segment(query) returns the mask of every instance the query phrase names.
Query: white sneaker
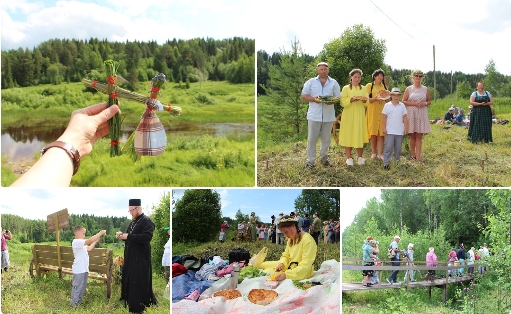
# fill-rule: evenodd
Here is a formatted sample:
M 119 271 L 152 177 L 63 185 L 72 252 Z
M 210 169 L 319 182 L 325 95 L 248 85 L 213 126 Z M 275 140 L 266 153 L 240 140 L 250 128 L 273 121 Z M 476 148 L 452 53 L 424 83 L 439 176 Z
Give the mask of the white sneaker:
M 365 163 L 365 159 L 361 157 L 358 157 L 358 165 L 364 165 Z
M 353 166 L 354 165 L 353 158 L 349 158 L 346 160 L 346 164 L 349 166 Z

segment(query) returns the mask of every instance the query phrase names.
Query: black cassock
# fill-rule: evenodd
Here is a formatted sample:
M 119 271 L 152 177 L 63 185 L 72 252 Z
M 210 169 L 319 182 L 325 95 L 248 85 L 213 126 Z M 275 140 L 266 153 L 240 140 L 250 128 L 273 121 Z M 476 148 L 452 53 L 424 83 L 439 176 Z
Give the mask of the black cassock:
M 129 307 L 129 311 L 135 313 L 143 312 L 146 307 L 158 303 L 152 289 L 152 278 L 151 251 L 150 242 L 152 238 L 154 230 L 154 224 L 148 216 L 141 214 L 136 220 L 132 221 L 127 230 L 128 236 L 125 242 L 124 257 L 124 264 L 122 270 L 122 277 L 121 300 L 125 300 Z

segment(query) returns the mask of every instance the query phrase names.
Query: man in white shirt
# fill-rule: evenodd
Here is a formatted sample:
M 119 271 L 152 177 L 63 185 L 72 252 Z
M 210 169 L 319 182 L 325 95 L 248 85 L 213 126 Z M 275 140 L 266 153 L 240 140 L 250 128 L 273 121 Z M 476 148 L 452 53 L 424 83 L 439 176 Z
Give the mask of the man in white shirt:
M 319 96 L 327 96 L 340 97 L 340 86 L 336 80 L 328 76 L 329 70 L 329 65 L 325 62 L 318 62 L 316 71 L 319 76 L 309 79 L 304 85 L 301 95 L 301 99 L 310 103 L 309 104 L 307 115 L 308 125 L 308 135 L 307 154 L 306 169 L 313 169 L 316 157 L 316 145 L 319 138 L 321 139 L 320 152 L 320 162 L 326 166 L 331 166 L 328 160 L 328 150 L 330 143 L 332 125 L 335 120 L 335 115 L 334 102 L 319 102 Z

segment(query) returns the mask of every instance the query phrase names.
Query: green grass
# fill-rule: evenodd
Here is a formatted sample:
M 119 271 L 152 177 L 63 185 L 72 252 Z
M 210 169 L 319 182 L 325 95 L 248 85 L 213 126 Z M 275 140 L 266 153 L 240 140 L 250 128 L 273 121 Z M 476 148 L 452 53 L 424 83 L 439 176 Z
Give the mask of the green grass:
M 269 261 L 274 260 L 279 260 L 285 248 L 283 245 L 277 245 L 268 241 L 240 242 L 234 242 L 228 239 L 225 243 L 221 243 L 218 241 L 213 241 L 201 244 L 191 243 L 172 243 L 172 255 L 179 255 L 190 254 L 200 258 L 211 255 L 216 255 L 221 257 L 224 259 L 228 259 L 228 253 L 235 248 L 245 248 L 250 254 L 252 256 L 260 252 L 263 247 L 268 247 L 268 253 L 265 260 Z M 333 259 L 340 261 L 340 244 L 329 244 L 319 243 L 315 262 L 314 263 L 314 269 L 318 270 L 324 261 Z
M 206 136 L 192 138 L 183 136 L 169 136 L 166 150 L 162 155 L 155 157 L 142 157 L 140 161 L 134 162 L 127 156 L 121 156 L 113 158 L 109 157 L 109 140 L 103 138 L 97 142 L 92 153 L 81 161 L 80 171 L 72 178 L 71 186 L 93 187 L 110 186 L 247 186 L 255 186 L 255 150 L 253 137 L 234 139 Z M 7 186 L 16 180 L 19 175 L 12 173 L 11 166 L 6 162 L 2 162 L 2 186 Z
M 368 186 L 433 187 L 438 186 L 467 187 L 494 187 L 511 186 L 511 177 L 507 174 L 511 173 L 511 124 L 503 125 L 493 125 L 493 144 L 473 144 L 466 139 L 468 128 L 454 126 L 444 130 L 444 125 L 432 125 L 432 132 L 423 137 L 423 163 L 412 162 L 406 145 L 409 141 L 407 136 L 404 140 L 402 159 L 398 165 L 392 157 L 390 171 L 384 171 L 382 160 L 369 159 L 371 152 L 369 144 L 365 144 L 364 151 L 367 165 L 348 168 L 345 163 L 346 157 L 344 148 L 334 143 L 333 138 L 329 150 L 329 159 L 334 167 L 328 168 L 318 165 L 311 171 L 307 171 L 305 167 L 307 142 L 306 123 L 303 127 L 304 133 L 298 136 L 290 134 L 269 134 L 260 125 L 268 121 L 258 119 L 258 186 L 324 186 L 337 187 L 350 186 L 361 187 Z M 497 109 L 497 116 L 501 119 L 511 120 L 511 106 L 505 109 Z M 443 108 L 451 100 L 442 100 L 434 104 L 430 111 L 430 118 L 434 120 L 435 108 Z M 262 102 L 258 99 L 258 111 L 265 110 L 264 96 Z M 319 153 L 319 141 L 316 153 Z M 354 152 L 355 160 L 358 155 Z
M 466 313 L 509 313 L 511 305 L 504 302 L 499 310 L 496 300 L 498 298 L 502 298 L 503 291 L 498 291 L 494 284 L 495 279 L 494 275 L 486 275 L 482 277 L 476 277 L 476 285 L 470 288 L 476 287 L 473 291 L 467 292 L 462 290 L 470 285 L 468 283 L 460 284 L 462 283 L 450 284 L 448 290 L 448 301 L 444 304 L 442 301 L 442 289 L 432 287 L 430 299 L 428 295 L 428 288 L 407 289 L 392 289 L 372 290 L 342 293 L 342 303 L 343 313 L 366 313 L 370 314 L 391 313 Z M 361 271 L 342 271 L 343 282 L 361 282 L 362 278 Z M 401 278 L 404 274 L 400 273 L 397 278 Z M 464 296 L 470 296 L 464 300 Z
M 212 122 L 220 123 L 225 122 L 254 123 L 255 103 L 253 84 L 231 84 L 225 81 L 215 82 L 191 83 L 189 89 L 176 88 L 178 84 L 168 83 L 162 88 L 161 95 L 158 99 L 163 103 L 171 103 L 182 108 L 182 114 L 178 117 L 171 117 L 168 113 L 162 112 L 158 115 L 164 126 L 168 123 L 177 124 L 182 123 L 197 122 L 201 123 Z M 84 92 L 85 86 L 81 83 L 70 83 L 58 85 L 43 85 L 2 90 L 2 127 L 13 125 L 34 125 L 46 123 L 49 118 L 55 124 L 67 124 L 72 111 L 97 103 L 106 102 L 108 98 L 105 94 Z M 120 98 L 121 104 L 121 114 L 125 122 L 138 123 L 144 109 L 144 104 Z M 214 104 L 204 104 L 198 101 L 195 96 L 200 93 L 205 94 L 216 102 Z M 147 95 L 148 82 L 141 84 L 141 89 L 134 91 L 142 95 Z
M 80 171 L 72 178 L 71 186 L 89 187 L 94 186 L 230 186 L 255 186 L 255 136 L 212 137 L 207 135 L 194 137 L 176 136 L 169 134 L 167 138 L 168 143 L 165 153 L 156 157 L 144 157 L 135 164 L 126 156 L 109 158 L 109 140 L 103 138 L 96 143 L 93 152 L 81 161 Z M 194 82 L 188 90 L 177 88 L 175 83 L 168 83 L 162 93 L 161 100 L 183 107 L 180 117 L 173 117 L 164 112 L 157 114 L 164 125 L 171 125 L 199 123 L 254 123 L 255 102 L 253 84 L 230 84 L 226 82 L 204 82 L 200 84 Z M 47 124 L 51 118 L 51 124 L 66 124 L 73 110 L 88 104 L 106 101 L 105 95 L 100 94 L 84 93 L 82 83 L 73 83 L 54 86 L 48 85 L 2 90 L 2 126 L 28 124 L 32 125 Z M 138 122 L 143 110 L 143 104 L 122 100 L 121 109 L 126 122 Z M 17 167 L 9 164 L 6 158 L 2 156 L 2 186 L 9 186 L 20 176 L 12 171 Z M 202 94 L 214 100 L 214 104 L 204 104 L 196 101 L 196 94 Z M 61 106 L 47 108 L 36 103 L 46 102 L 65 103 Z M 137 92 L 146 94 L 145 87 Z M 30 100 L 24 99 L 23 94 Z M 34 161 L 39 157 L 35 155 Z
M 119 301 L 121 286 L 113 283 L 111 299 L 106 298 L 106 288 L 102 282 L 91 279 L 88 282 L 88 289 L 77 309 L 71 309 L 70 300 L 72 275 L 63 275 L 63 279 L 59 279 L 57 272 L 50 272 L 44 277 L 29 278 L 29 264 L 32 257 L 31 250 L 31 245 L 10 240 L 9 247 L 11 266 L 8 272 L 2 273 L 2 313 L 24 314 L 29 313 L 119 313 L 128 313 L 128 309 L 124 307 L 124 303 Z M 170 301 L 162 296 L 165 290 L 165 279 L 153 274 L 153 290 L 159 303 L 158 306 L 151 307 L 144 313 L 170 313 Z

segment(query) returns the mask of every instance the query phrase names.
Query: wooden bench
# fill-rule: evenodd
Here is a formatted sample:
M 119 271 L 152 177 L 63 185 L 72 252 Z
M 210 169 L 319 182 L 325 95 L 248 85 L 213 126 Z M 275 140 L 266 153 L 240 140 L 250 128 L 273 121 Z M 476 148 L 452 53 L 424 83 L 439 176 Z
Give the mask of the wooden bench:
M 49 271 L 56 271 L 59 273 L 59 277 L 62 278 L 62 273 L 72 275 L 72 265 L 74 261 L 74 255 L 71 246 L 60 246 L 60 266 L 59 268 L 57 246 L 53 245 L 44 245 L 36 244 L 32 246 L 33 258 L 30 264 L 29 272 L 31 277 L 37 276 L 41 276 Z M 95 248 L 89 252 L 89 278 L 102 281 L 106 284 L 107 290 L 107 298 L 110 298 L 111 294 L 113 263 L 113 253 L 111 249 Z M 94 275 L 93 273 L 98 273 L 101 275 Z

